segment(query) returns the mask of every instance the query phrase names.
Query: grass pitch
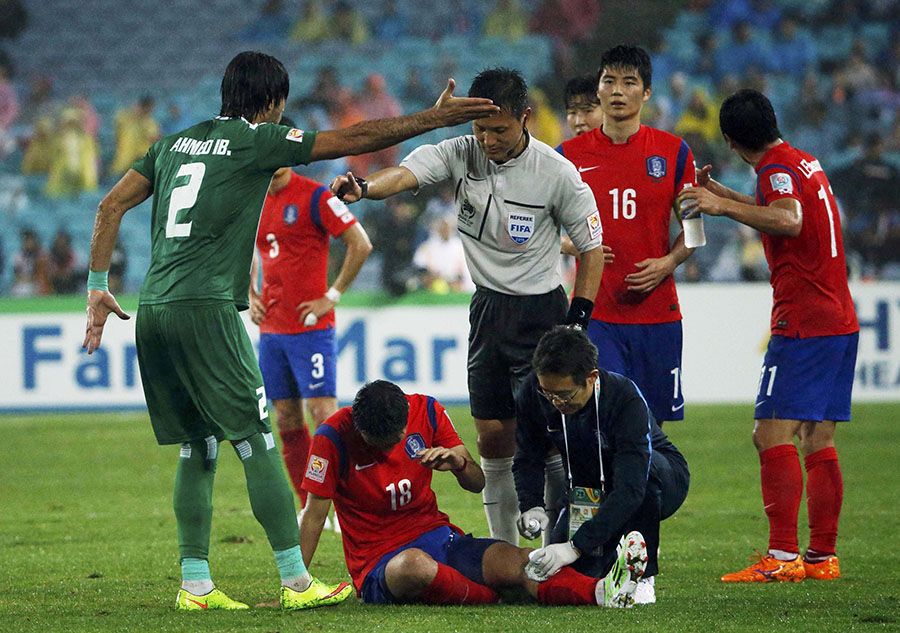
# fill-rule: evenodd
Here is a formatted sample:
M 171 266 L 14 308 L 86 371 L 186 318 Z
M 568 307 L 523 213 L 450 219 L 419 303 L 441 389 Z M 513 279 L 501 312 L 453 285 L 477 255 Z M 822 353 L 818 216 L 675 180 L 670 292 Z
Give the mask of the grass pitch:
M 684 507 L 663 525 L 656 605 L 621 610 L 505 605 L 486 607 L 370 607 L 353 598 L 341 606 L 289 614 L 267 607 L 244 612 L 178 613 L 173 603 L 180 580 L 171 498 L 178 448 L 156 446 L 145 414 L 71 414 L 0 417 L 3 446 L 0 456 L 0 631 L 68 632 L 127 631 L 347 631 L 486 632 L 603 631 L 755 631 L 826 632 L 900 630 L 900 568 L 898 490 L 900 431 L 900 404 L 855 405 L 853 422 L 839 426 L 838 443 L 846 489 L 838 544 L 842 575 L 839 581 L 786 584 L 724 585 L 718 576 L 743 567 L 755 548 L 765 550 L 767 533 L 759 489 L 758 460 L 750 441 L 752 406 L 692 406 L 685 422 L 667 424 L 666 430 L 685 455 L 692 471 L 692 487 Z M 255 604 L 277 599 L 278 576 L 265 535 L 251 515 L 239 460 L 226 447 L 219 458 L 210 566 L 217 586 L 236 599 Z M 439 505 L 458 525 L 479 535 L 487 535 L 480 497 L 462 491 L 449 474 L 435 474 Z M 339 535 L 324 533 L 311 571 L 331 583 L 346 577 Z M 450 410 L 465 441 L 474 454 L 474 431 L 465 409 Z M 804 505 L 801 509 L 800 546 L 808 540 Z

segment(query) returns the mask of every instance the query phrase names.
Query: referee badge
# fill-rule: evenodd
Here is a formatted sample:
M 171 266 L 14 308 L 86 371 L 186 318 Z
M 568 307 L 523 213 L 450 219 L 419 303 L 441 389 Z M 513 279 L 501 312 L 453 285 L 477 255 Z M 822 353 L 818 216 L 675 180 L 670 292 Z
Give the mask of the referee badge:
M 518 213 L 510 213 L 508 217 L 508 233 L 513 241 L 520 245 L 526 243 L 532 236 L 534 232 L 535 218 L 534 214 Z

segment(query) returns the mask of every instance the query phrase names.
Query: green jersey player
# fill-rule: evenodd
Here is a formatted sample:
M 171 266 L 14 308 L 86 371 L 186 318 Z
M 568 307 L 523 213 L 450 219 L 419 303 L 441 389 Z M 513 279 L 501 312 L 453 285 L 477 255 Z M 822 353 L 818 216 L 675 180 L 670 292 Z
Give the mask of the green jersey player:
M 214 587 L 208 565 L 213 487 L 219 443 L 230 440 L 244 467 L 252 509 L 271 544 L 282 581 L 281 606 L 290 610 L 340 603 L 352 592 L 347 582 L 331 587 L 311 578 L 302 561 L 293 498 L 274 447 L 263 384 L 249 339 L 237 312 L 247 307 L 250 265 L 259 216 L 272 174 L 280 167 L 378 150 L 432 129 L 466 122 L 499 111 L 489 100 L 452 97 L 452 79 L 432 109 L 404 117 L 367 121 L 340 130 L 315 132 L 278 125 L 289 90 L 289 77 L 278 59 L 256 52 L 243 52 L 230 61 L 222 82 L 221 115 L 160 140 L 124 175 L 98 206 L 92 240 L 88 283 L 86 347 L 89 354 L 98 348 L 109 313 L 129 319 L 108 290 L 106 278 L 122 214 L 152 195 L 151 264 L 142 288 L 136 324 L 136 339 L 142 383 L 154 431 L 159 444 L 180 444 L 174 499 L 183 582 L 175 603 L 180 610 L 247 609 Z

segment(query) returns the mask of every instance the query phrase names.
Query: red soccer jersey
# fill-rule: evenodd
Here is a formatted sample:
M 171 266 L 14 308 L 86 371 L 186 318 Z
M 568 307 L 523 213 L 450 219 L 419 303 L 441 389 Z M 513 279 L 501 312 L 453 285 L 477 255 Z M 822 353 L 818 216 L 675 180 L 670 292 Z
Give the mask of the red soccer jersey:
M 594 192 L 604 231 L 603 241 L 613 250 L 616 260 L 605 265 L 599 291 L 595 301 L 592 318 L 614 323 L 637 324 L 661 323 L 680 320 L 681 316 L 674 281 L 671 275 L 647 295 L 629 290 L 625 277 L 640 270 L 634 264 L 645 259 L 662 257 L 670 252 L 669 226 L 675 199 L 683 186 L 695 184 L 695 166 L 691 150 L 681 138 L 654 128 L 643 126 L 623 144 L 615 144 L 598 128 L 565 141 L 561 146 L 562 154 L 577 167 L 583 180 Z
M 306 331 L 334 327 L 334 310 L 323 316 L 316 325 L 307 328 L 300 322 L 297 307 L 300 303 L 322 297 L 327 290 L 327 267 L 329 236 L 336 237 L 357 222 L 345 204 L 331 194 L 327 187 L 293 172 L 291 178 L 286 186 L 274 194 L 267 195 L 259 223 L 256 245 L 261 257 L 263 274 L 262 301 L 267 308 L 266 317 L 260 325 L 260 333 L 294 334 Z
M 784 142 L 769 150 L 755 167 L 757 174 L 757 204 L 767 206 L 777 199 L 794 198 L 800 202 L 803 216 L 800 234 L 796 237 L 776 236 L 763 233 L 761 237 L 771 274 L 770 282 L 773 288 L 773 309 L 771 319 L 771 332 L 778 335 L 803 338 L 854 333 L 859 328 L 848 285 L 839 214 L 830 184 L 817 159 Z
M 446 525 L 462 532 L 450 523 L 447 515 L 439 511 L 431 485 L 433 470 L 420 466 L 415 455 L 421 449 L 439 446 L 451 448 L 462 444 L 444 408 L 431 397 L 415 394 L 407 396 L 409 410 L 406 437 L 387 454 L 365 444 L 354 427 L 351 407 L 342 408 L 319 427 L 313 438 L 303 489 L 313 494 L 333 500 L 341 527 L 346 563 L 356 588 L 360 591 L 364 578 L 384 555 L 410 542 L 429 530 Z

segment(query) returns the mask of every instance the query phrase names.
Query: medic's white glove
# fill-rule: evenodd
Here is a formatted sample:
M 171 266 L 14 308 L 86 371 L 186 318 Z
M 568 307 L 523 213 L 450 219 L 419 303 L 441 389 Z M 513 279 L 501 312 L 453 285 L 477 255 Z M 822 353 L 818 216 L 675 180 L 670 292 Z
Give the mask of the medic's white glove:
M 521 514 L 517 522 L 517 528 L 520 534 L 526 539 L 533 540 L 537 538 L 549 525 L 550 519 L 547 513 L 543 507 L 537 506 L 528 510 Z
M 579 558 L 580 554 L 570 542 L 550 545 L 534 551 L 529 554 L 529 562 L 525 567 L 525 572 L 528 578 L 537 582 L 543 582 L 558 572 L 561 568 L 574 562 Z

